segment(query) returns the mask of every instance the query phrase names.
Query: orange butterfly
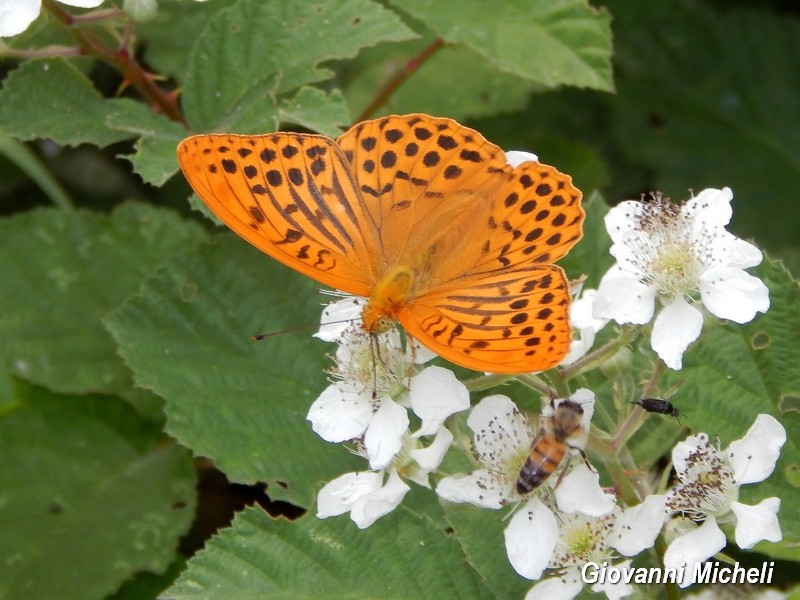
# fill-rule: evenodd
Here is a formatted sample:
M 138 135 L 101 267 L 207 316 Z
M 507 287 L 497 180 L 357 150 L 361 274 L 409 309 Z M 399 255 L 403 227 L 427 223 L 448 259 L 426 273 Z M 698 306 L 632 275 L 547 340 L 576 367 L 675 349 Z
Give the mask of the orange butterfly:
M 572 185 L 571 178 L 546 165 L 530 161 L 512 169 L 501 149 L 485 140 L 478 132 L 449 119 L 413 114 L 360 122 L 335 141 L 322 135 L 283 133 L 249 136 L 226 134 L 194 135 L 178 146 L 179 165 L 198 196 L 230 229 L 273 258 L 325 285 L 369 299 L 362 312 L 362 328 L 375 334 L 387 331 L 399 321 L 410 336 L 448 360 L 471 369 L 502 373 L 520 373 L 547 369 L 559 363 L 570 347 L 571 333 L 568 321 L 570 290 L 563 269 L 550 263 L 564 256 L 582 236 L 581 192 Z

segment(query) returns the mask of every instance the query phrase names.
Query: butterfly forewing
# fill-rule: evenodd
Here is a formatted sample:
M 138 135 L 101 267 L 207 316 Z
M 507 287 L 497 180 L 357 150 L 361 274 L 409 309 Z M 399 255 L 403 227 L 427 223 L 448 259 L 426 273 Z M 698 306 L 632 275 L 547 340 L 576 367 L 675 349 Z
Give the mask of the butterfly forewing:
M 437 242 L 459 214 L 474 210 L 479 205 L 488 206 L 492 192 L 503 180 L 497 175 L 510 171 L 501 149 L 485 140 L 480 134 L 449 119 L 416 115 L 387 117 L 358 124 L 339 138 L 338 143 L 351 162 L 357 184 L 380 235 L 381 253 L 389 264 L 412 264 L 428 258 Z
M 571 338 L 568 315 L 570 297 L 566 278 L 562 269 L 553 265 L 522 267 L 488 276 L 484 275 L 464 279 L 458 288 L 430 293 L 411 303 L 404 325 L 411 335 L 446 358 L 473 369 L 497 372 L 528 372 L 544 370 L 558 364 L 568 351 Z
M 282 263 L 324 284 L 358 295 L 369 295 L 375 270 L 369 259 L 374 255 L 374 230 L 370 226 L 346 160 L 334 142 L 325 136 L 281 133 L 257 136 L 219 135 L 197 135 L 184 140 L 178 148 L 179 162 L 190 184 L 206 205 L 229 227 L 243 238 Z

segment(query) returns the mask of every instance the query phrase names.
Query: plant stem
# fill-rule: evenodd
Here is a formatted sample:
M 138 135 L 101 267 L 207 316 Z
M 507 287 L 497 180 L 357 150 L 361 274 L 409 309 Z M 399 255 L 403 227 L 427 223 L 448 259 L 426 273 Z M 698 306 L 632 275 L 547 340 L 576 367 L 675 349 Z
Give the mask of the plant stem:
M 55 205 L 62 209 L 74 209 L 74 204 L 70 197 L 61 185 L 39 158 L 29 147 L 22 142 L 10 136 L 2 135 L 0 139 L 0 154 L 15 164 L 33 180 L 51 201 Z
M 44 0 L 45 7 L 57 18 L 68 26 L 77 40 L 84 52 L 108 63 L 123 75 L 125 82 L 136 88 L 152 108 L 174 121 L 187 125 L 186 121 L 178 107 L 176 94 L 164 92 L 155 83 L 154 75 L 145 71 L 135 58 L 129 48 L 127 43 L 121 45 L 118 50 L 114 50 L 96 33 L 73 25 L 79 21 L 64 10 L 53 0 Z
M 361 113 L 358 117 L 356 121 L 362 121 L 372 116 L 374 112 L 384 104 L 394 92 L 432 56 L 444 46 L 444 42 L 441 38 L 437 38 L 416 56 L 407 62 L 404 69 L 398 73 L 389 81 L 372 101 Z
M 634 406 L 618 429 L 610 445 L 615 448 L 619 448 L 626 444 L 628 440 L 636 431 L 642 423 L 644 413 L 644 409 L 639 406 Z M 651 375 L 643 385 L 640 396 L 642 398 L 646 398 L 651 396 L 656 388 L 659 380 L 664 371 L 666 365 L 661 361 L 657 361 L 654 366 Z
M 477 377 L 466 381 L 465 385 L 470 392 L 474 392 L 486 390 L 505 383 L 516 378 L 516 375 L 494 374 L 490 374 Z
M 565 380 L 571 379 L 584 372 L 595 368 L 607 358 L 616 353 L 620 348 L 629 344 L 635 339 L 641 328 L 639 327 L 623 328 L 616 338 L 608 342 L 603 346 L 558 371 L 561 377 Z

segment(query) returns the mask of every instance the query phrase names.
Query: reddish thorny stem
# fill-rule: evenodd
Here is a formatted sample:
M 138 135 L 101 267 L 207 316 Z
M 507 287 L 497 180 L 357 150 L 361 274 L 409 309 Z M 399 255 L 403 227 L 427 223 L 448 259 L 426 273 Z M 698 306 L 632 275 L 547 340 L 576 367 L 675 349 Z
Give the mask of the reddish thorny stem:
M 176 92 L 165 92 L 155 84 L 156 75 L 146 71 L 129 50 L 127 42 L 122 43 L 118 50 L 111 49 L 101 37 L 80 27 L 73 26 L 76 21 L 74 17 L 65 11 L 53 0 L 45 0 L 45 6 L 55 17 L 70 27 L 71 31 L 78 41 L 84 53 L 92 55 L 110 64 L 123 75 L 125 83 L 136 88 L 139 92 L 156 111 L 162 113 L 172 120 L 187 126 L 187 124 L 178 106 Z
M 437 38 L 432 43 L 427 46 L 416 56 L 408 61 L 403 70 L 396 74 L 384 87 L 366 108 L 364 109 L 356 120 L 358 122 L 365 120 L 371 116 L 376 110 L 382 106 L 395 91 L 399 88 L 402 83 L 412 75 L 432 56 L 446 44 L 441 38 Z

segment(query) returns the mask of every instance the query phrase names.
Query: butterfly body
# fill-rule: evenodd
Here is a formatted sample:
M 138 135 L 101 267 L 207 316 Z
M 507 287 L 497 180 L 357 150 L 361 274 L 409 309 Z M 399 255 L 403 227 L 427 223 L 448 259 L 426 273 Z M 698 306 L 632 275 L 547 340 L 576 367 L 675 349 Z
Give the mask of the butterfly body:
M 413 296 L 414 274 L 410 267 L 396 266 L 390 269 L 376 284 L 362 312 L 362 326 L 364 330 L 374 334 L 384 333 L 392 328 L 400 319 L 399 314 Z
M 420 115 L 390 116 L 358 124 L 335 140 L 315 134 L 279 133 L 251 136 L 216 134 L 192 136 L 178 146 L 179 163 L 194 190 L 218 218 L 246 240 L 279 261 L 325 285 L 368 299 L 362 315 L 362 328 L 377 334 L 399 322 L 411 336 L 448 360 L 475 370 L 512 373 L 542 370 L 557 364 L 569 348 L 571 334 L 568 322 L 569 288 L 564 271 L 551 263 L 567 253 L 582 234 L 581 195 L 569 178 L 550 166 L 530 161 L 512 169 L 501 150 L 475 131 L 450 120 Z

